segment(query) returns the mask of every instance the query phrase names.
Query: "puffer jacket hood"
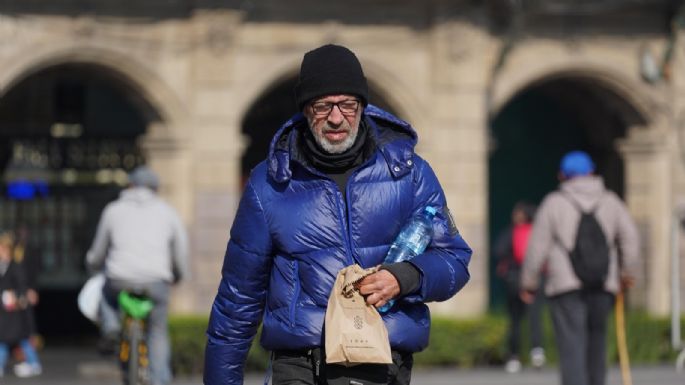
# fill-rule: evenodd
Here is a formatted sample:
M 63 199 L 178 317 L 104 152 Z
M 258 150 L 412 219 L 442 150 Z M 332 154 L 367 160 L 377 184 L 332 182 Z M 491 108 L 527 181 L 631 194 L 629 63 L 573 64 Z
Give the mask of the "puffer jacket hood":
M 335 181 L 303 162 L 297 141 L 298 130 L 309 129 L 303 116 L 298 114 L 283 125 L 273 138 L 268 158 L 252 170 L 232 226 L 222 271 L 222 278 L 210 317 L 204 376 L 205 384 L 242 384 L 242 368 L 253 337 L 262 321 L 261 345 L 268 350 L 298 350 L 322 346 L 324 320 L 328 299 L 337 274 L 342 268 L 356 263 L 365 269 L 381 264 L 395 237 L 405 222 L 430 204 L 440 210 L 433 223 L 434 237 L 426 251 L 409 262 L 422 274 L 418 291 L 397 300 L 393 308 L 383 316 L 393 349 L 408 352 L 420 351 L 428 345 L 430 317 L 426 302 L 447 300 L 463 287 L 469 279 L 468 267 L 471 251 L 451 221 L 442 189 L 430 165 L 413 151 L 418 137 L 409 124 L 373 106 L 368 106 L 362 116 L 375 144 L 375 151 L 350 175 L 343 195 Z

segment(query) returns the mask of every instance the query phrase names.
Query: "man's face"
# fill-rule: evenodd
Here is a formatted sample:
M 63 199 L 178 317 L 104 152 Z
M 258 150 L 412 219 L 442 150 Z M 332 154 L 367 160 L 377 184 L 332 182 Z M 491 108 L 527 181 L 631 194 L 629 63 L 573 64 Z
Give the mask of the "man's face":
M 358 98 L 352 95 L 331 95 L 315 99 L 306 105 L 303 112 L 308 121 L 310 129 L 318 145 L 326 152 L 332 154 L 339 154 L 351 148 L 355 141 L 357 136 L 363 107 Z M 330 112 L 326 111 L 330 108 Z

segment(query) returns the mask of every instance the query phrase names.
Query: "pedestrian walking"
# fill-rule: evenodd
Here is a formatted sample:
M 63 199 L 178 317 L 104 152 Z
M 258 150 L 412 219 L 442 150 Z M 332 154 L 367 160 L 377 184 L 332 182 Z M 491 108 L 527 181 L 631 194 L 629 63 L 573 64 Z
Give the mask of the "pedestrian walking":
M 532 294 L 539 284 L 539 274 L 543 264 L 548 265 L 545 292 L 551 312 L 560 360 L 561 385 L 604 385 L 606 380 L 606 339 L 607 319 L 611 311 L 616 293 L 633 284 L 638 266 L 639 239 L 637 229 L 624 204 L 616 194 L 606 189 L 601 177 L 594 175 L 595 164 L 586 152 L 574 151 L 565 155 L 561 161 L 559 176 L 560 188 L 546 196 L 537 212 L 523 265 L 521 298 L 529 304 L 532 300 Z
M 534 368 L 540 368 L 547 362 L 542 342 L 542 312 L 544 301 L 540 290 L 536 291 L 533 303 L 529 305 L 523 302 L 519 294 L 521 289 L 520 282 L 521 269 L 530 235 L 536 206 L 522 201 L 515 204 L 511 216 L 511 224 L 500 234 L 495 243 L 494 251 L 497 261 L 496 274 L 505 282 L 507 314 L 509 321 L 507 344 L 507 352 L 508 356 L 505 366 L 505 370 L 510 373 L 519 373 L 522 367 L 520 358 L 521 344 L 521 328 L 523 319 L 527 312 L 530 332 L 530 361 Z
M 14 260 L 13 255 L 15 243 L 13 233 L 6 231 L 0 233 L 0 293 L 1 297 L 0 316 L 0 377 L 4 377 L 4 370 L 10 354 L 10 347 L 17 345 L 22 350 L 25 361 L 17 364 L 13 367 L 16 377 L 30 377 L 40 375 L 42 371 L 42 367 L 38 355 L 30 341 L 31 331 L 30 307 L 36 304 L 37 298 L 31 294 L 22 266 Z
M 450 215 L 442 188 L 428 163 L 414 152 L 418 135 L 408 123 L 368 103 L 368 88 L 360 62 L 352 51 L 339 45 L 325 45 L 304 54 L 295 92 L 299 113 L 286 122 L 272 138 L 268 158 L 252 170 L 232 226 L 218 292 L 211 313 L 206 351 L 204 381 L 207 385 L 242 384 L 245 359 L 252 340 L 262 322 L 261 345 L 272 352 L 273 384 L 409 384 L 414 354 L 428 345 L 430 319 L 426 302 L 447 300 L 466 285 L 471 251 L 458 232 Z M 362 364 L 349 367 L 325 363 L 323 342 L 324 318 L 331 289 L 340 270 L 355 263 L 366 269 L 381 264 L 393 241 L 405 222 L 429 205 L 439 210 L 433 221 L 434 237 L 425 252 L 406 262 L 383 265 L 379 271 L 365 277 L 358 286 L 367 304 L 378 308 L 395 298 L 395 304 L 382 318 L 388 331 L 393 364 Z
M 34 348 L 38 347 L 42 345 L 42 338 L 39 334 L 35 317 L 35 308 L 38 304 L 40 298 L 37 281 L 41 269 L 40 252 L 37 247 L 30 242 L 31 235 L 29 228 L 26 224 L 20 224 L 14 232 L 15 236 L 15 242 L 13 250 L 13 258 L 16 263 L 20 265 L 26 279 L 27 290 L 26 296 L 29 301 L 29 306 L 24 310 L 26 314 L 26 319 L 30 332 L 30 336 L 29 340 Z

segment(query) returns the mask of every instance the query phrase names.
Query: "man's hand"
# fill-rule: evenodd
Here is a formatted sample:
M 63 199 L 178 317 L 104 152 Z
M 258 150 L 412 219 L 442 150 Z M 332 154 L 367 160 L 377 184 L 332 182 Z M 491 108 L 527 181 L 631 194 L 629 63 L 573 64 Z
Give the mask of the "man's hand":
M 361 280 L 357 285 L 360 292 L 366 299 L 366 303 L 375 307 L 378 308 L 386 304 L 391 299 L 397 296 L 400 292 L 399 283 L 393 274 L 386 270 L 380 270 Z
M 622 290 L 624 291 L 633 287 L 634 287 L 635 283 L 635 278 L 631 276 L 627 275 L 624 275 L 620 277 L 621 289 Z
M 38 304 L 39 296 L 37 292 L 33 289 L 28 289 L 26 293 L 26 296 L 28 301 L 30 305 L 35 306 Z
M 532 290 L 526 289 L 522 289 L 519 294 L 520 298 L 523 302 L 527 304 L 531 304 L 534 302 L 535 298 L 535 292 Z

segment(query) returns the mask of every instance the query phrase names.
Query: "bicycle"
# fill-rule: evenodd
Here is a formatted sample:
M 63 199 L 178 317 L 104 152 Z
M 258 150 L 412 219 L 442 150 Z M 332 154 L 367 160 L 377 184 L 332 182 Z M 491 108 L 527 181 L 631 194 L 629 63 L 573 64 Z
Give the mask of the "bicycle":
M 153 301 L 143 294 L 129 291 L 121 291 L 118 296 L 118 302 L 120 310 L 122 313 L 122 328 L 119 351 L 119 359 L 122 369 L 124 384 L 129 385 L 148 385 L 150 381 L 149 362 L 147 341 L 147 319 L 154 306 Z

